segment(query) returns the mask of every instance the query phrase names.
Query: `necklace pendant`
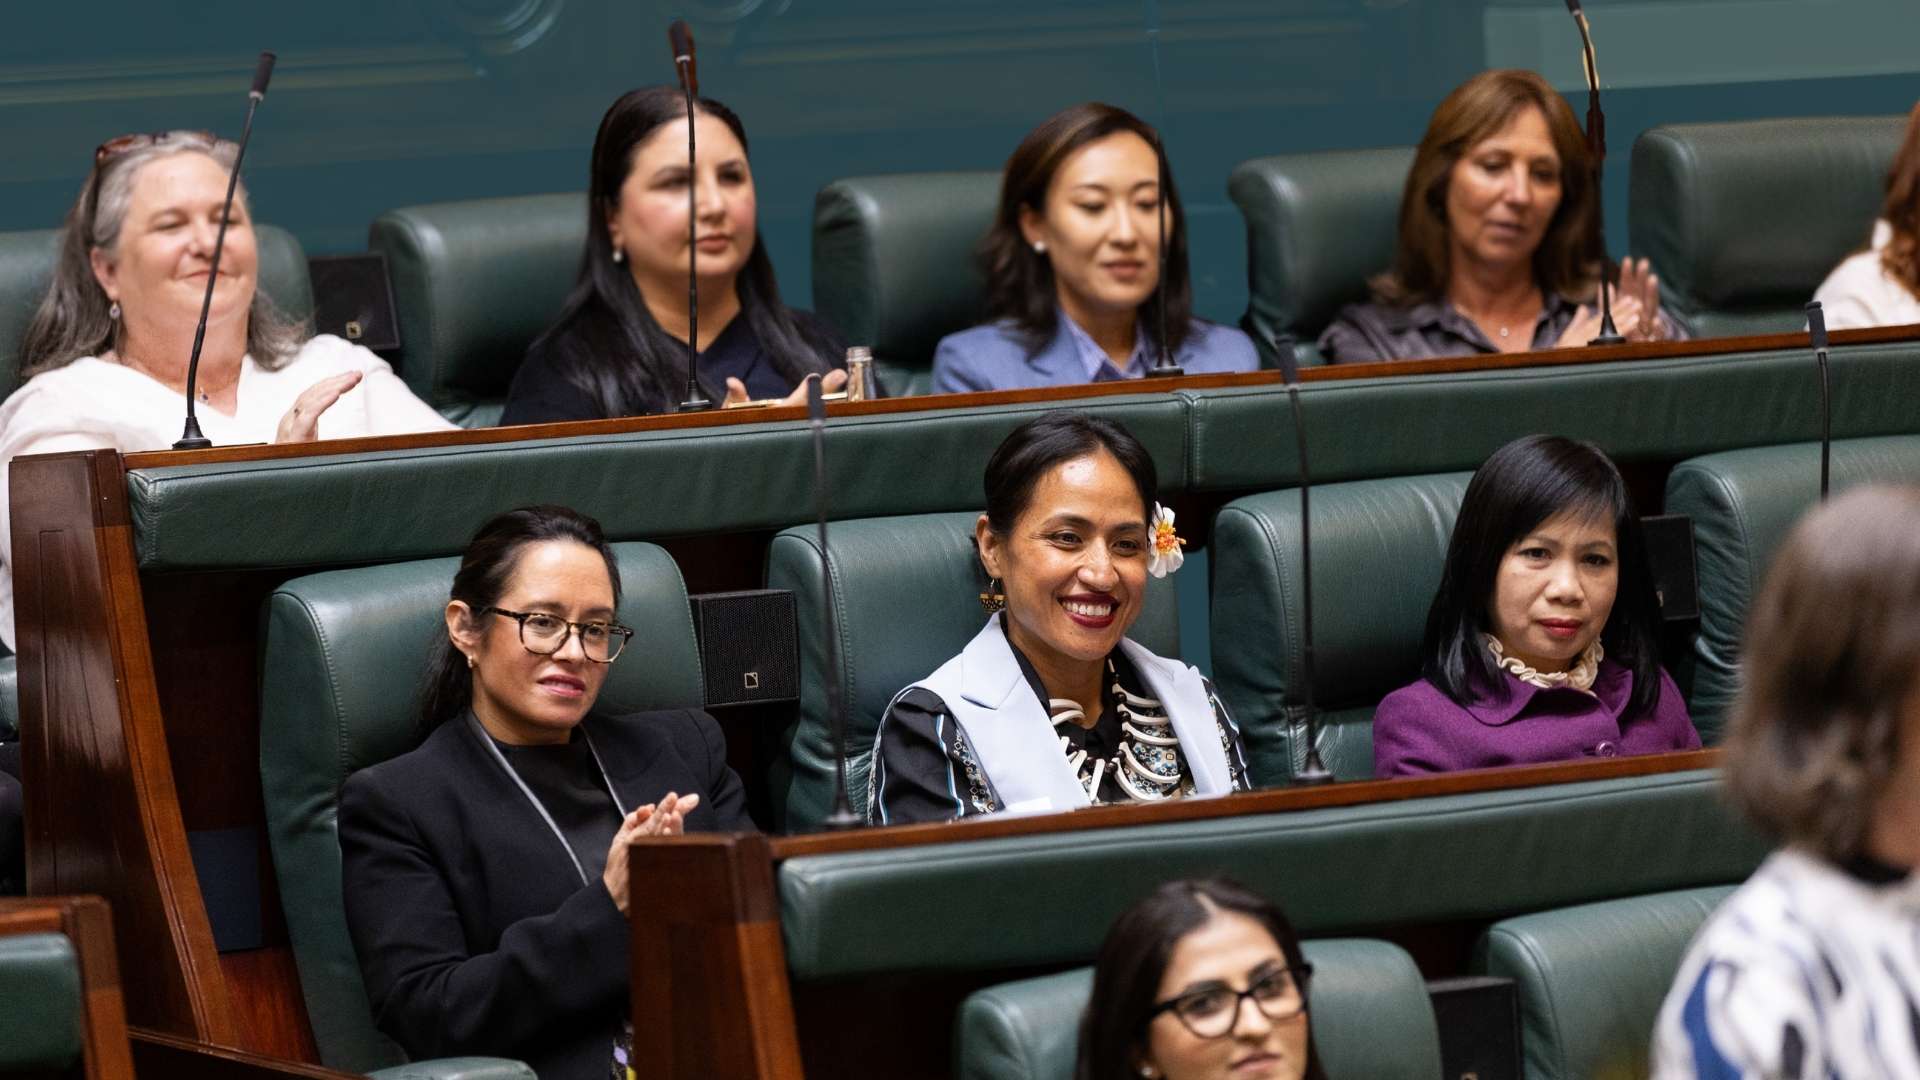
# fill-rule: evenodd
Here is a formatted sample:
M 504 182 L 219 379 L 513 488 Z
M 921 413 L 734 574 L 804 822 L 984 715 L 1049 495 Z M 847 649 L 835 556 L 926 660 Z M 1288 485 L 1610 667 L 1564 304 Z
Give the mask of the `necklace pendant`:
M 1504 339 L 1508 338 L 1510 333 L 1509 328 L 1505 327 L 1501 327 L 1499 330 L 1500 337 Z

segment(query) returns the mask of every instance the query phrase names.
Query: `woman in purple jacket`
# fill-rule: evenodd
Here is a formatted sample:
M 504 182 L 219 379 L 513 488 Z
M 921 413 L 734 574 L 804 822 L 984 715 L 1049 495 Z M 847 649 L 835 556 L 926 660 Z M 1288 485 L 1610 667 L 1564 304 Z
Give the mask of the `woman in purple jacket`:
M 1476 473 L 1467 490 L 1451 539 L 1440 586 L 1430 609 L 1422 649 L 1422 679 L 1385 697 L 1374 720 L 1375 773 L 1381 777 L 1691 749 L 1701 745 L 1678 689 L 1660 665 L 1656 637 L 1658 605 L 1638 524 L 1619 470 L 1596 446 L 1560 437 L 1538 435 L 1519 439 L 1497 450 Z

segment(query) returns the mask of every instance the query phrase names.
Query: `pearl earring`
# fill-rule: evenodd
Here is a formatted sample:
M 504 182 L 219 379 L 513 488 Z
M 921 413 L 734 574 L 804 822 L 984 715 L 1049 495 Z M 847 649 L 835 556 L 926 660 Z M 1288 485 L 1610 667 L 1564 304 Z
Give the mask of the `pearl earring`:
M 1032 244 L 1032 250 L 1037 254 L 1044 254 L 1047 249 L 1044 241 L 1037 241 Z
M 618 264 L 624 262 L 624 253 L 622 249 L 614 248 L 612 255 L 613 261 Z
M 466 657 L 468 667 L 472 669 L 476 667 L 476 660 L 470 653 Z
M 120 319 L 122 312 L 120 305 L 115 301 L 110 305 L 109 314 L 110 319 L 116 321 Z

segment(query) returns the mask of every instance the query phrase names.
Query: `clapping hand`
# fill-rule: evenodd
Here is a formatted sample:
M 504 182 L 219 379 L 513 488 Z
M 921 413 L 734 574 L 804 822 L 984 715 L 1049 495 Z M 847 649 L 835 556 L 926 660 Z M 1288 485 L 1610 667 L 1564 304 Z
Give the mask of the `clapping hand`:
M 637 807 L 624 818 L 610 846 L 602 880 L 620 912 L 626 915 L 629 905 L 629 846 L 635 839 L 647 836 L 680 835 L 684 833 L 684 817 L 699 806 L 700 796 L 696 793 L 685 797 L 670 792 L 656 804 L 647 804 Z

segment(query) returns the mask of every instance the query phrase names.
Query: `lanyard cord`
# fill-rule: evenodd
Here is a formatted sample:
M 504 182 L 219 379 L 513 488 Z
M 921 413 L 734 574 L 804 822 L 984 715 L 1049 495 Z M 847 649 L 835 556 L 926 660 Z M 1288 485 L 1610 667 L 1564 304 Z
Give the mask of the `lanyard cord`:
M 469 727 L 510 779 L 532 805 L 568 855 L 583 885 L 590 883 L 577 855 L 547 809 L 508 761 L 473 713 L 469 711 L 466 716 Z M 582 727 L 581 732 L 605 787 L 623 821 L 627 812 L 607 778 L 605 768 L 588 732 Z

